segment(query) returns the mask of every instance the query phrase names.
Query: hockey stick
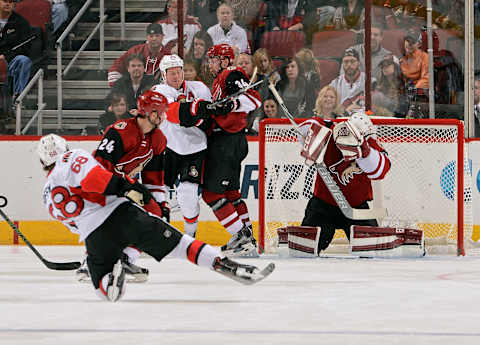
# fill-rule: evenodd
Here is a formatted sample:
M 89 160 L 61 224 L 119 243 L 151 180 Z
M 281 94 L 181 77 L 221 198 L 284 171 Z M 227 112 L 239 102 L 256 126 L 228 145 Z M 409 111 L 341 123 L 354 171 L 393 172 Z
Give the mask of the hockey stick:
M 315 163 L 316 170 L 324 182 L 345 217 L 356 220 L 373 219 L 382 218 L 386 216 L 386 209 L 382 208 L 376 209 L 362 209 L 352 208 L 337 184 L 333 178 L 324 162 L 323 161 L 319 163 Z M 298 125 L 285 105 L 283 100 L 274 86 L 270 81 L 269 88 L 287 117 L 290 121 L 299 135 L 303 136 Z
M 233 94 L 226 97 L 217 101 L 212 104 L 207 105 L 207 109 L 211 109 L 218 105 L 222 104 L 228 101 L 236 98 L 250 89 L 262 83 L 264 80 L 259 81 L 255 83 L 253 83 L 253 81 L 256 77 L 257 73 L 257 67 L 255 66 L 252 76 L 250 79 L 249 83 L 246 87 L 242 88 L 238 91 Z
M 73 270 L 77 269 L 81 266 L 81 262 L 72 262 L 62 263 L 52 262 L 45 259 L 30 242 L 20 231 L 16 226 L 9 218 L 1 209 L 7 205 L 7 200 L 5 196 L 0 196 L 0 200 L 2 200 L 2 204 L 0 204 L 0 215 L 5 219 L 11 228 L 15 231 L 40 260 L 44 263 L 47 268 L 54 270 Z

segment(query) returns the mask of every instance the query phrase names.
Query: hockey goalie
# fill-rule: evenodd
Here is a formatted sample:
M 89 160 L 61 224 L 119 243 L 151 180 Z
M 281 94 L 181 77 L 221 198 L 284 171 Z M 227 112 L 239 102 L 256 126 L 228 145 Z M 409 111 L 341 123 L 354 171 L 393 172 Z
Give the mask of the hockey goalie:
M 336 229 L 342 229 L 349 240 L 350 254 L 364 257 L 422 256 L 424 252 L 423 237 L 422 231 L 415 229 L 385 228 L 379 227 L 373 211 L 371 219 L 349 219 L 342 211 L 326 184 L 336 183 L 347 201 L 353 209 L 369 210 L 368 202 L 373 200 L 372 180 L 382 180 L 390 168 L 390 161 L 387 153 L 377 140 L 376 129 L 368 115 L 361 111 L 355 113 L 346 121 L 337 123 L 319 118 L 312 118 L 300 124 L 299 129 L 301 135 L 302 149 L 301 154 L 308 166 L 323 162 L 328 169 L 329 177 L 321 176 L 317 173 L 313 195 L 308 202 L 301 226 L 290 226 L 278 229 L 279 246 L 288 246 L 288 255 L 304 257 L 316 256 L 328 248 L 334 236 Z

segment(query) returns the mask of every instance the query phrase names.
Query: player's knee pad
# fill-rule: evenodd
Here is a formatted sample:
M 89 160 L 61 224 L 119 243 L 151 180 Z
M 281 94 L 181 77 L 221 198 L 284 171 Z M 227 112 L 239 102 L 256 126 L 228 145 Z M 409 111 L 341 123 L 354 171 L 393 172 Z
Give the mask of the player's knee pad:
M 229 202 L 225 196 L 225 195 L 212 192 L 208 191 L 203 191 L 202 196 L 204 201 L 211 207 L 214 212 L 219 209 L 226 205 Z
M 193 183 L 186 181 L 179 183 L 177 190 L 177 200 L 180 206 L 183 216 L 190 219 L 197 217 L 200 211 L 198 191 L 198 184 Z
M 225 194 L 226 198 L 235 206 L 238 203 L 242 202 L 241 195 L 239 191 L 238 190 L 235 190 L 231 191 L 226 191 Z
M 420 257 L 425 255 L 424 238 L 423 231 L 417 229 L 397 228 L 362 226 L 353 225 L 351 228 L 351 236 L 350 241 L 351 253 L 363 257 Z
M 320 227 L 304 226 L 289 226 L 277 229 L 279 252 L 282 256 L 286 255 L 294 257 L 313 257 L 318 256 L 318 247 L 321 231 Z

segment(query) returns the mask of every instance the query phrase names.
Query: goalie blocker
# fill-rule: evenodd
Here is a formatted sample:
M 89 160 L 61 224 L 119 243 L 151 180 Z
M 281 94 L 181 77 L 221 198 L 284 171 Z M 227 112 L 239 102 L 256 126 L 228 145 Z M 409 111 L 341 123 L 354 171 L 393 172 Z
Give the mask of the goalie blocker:
M 414 229 L 362 226 L 352 225 L 349 249 L 350 254 L 361 257 L 378 257 L 382 258 L 397 257 L 421 257 L 425 255 L 424 238 L 422 230 Z M 283 256 L 300 257 L 315 257 L 319 255 L 318 246 L 321 231 L 320 227 L 302 226 L 289 226 L 277 229 L 278 239 L 279 254 Z

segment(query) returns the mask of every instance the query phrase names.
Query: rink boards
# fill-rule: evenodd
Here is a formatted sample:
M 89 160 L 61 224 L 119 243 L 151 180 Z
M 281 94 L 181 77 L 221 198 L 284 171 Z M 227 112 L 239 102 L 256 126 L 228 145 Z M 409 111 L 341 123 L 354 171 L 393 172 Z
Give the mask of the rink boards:
M 36 154 L 37 137 L 0 137 L 0 150 L 4 164 L 0 172 L 1 189 L 0 194 L 8 198 L 9 204 L 4 210 L 12 220 L 17 221 L 20 228 L 30 241 L 36 244 L 78 244 L 78 236 L 71 233 L 60 223 L 52 220 L 42 204 L 41 193 L 45 178 Z M 246 200 L 255 229 L 257 229 L 258 211 L 258 141 L 254 138 L 249 138 L 249 154 L 242 164 L 241 189 L 242 197 Z M 229 235 L 218 222 L 208 206 L 202 200 L 199 222 L 198 238 L 212 244 L 221 244 L 227 241 Z M 472 182 L 473 210 L 479 209 L 480 203 L 479 181 L 480 171 L 480 141 L 472 141 L 467 145 L 472 168 Z M 97 137 L 73 137 L 69 140 L 71 147 L 82 148 L 90 152 L 94 150 L 99 142 Z M 0 244 L 11 244 L 19 241 L 5 222 L 0 222 Z M 474 211 L 474 239 L 480 238 L 480 214 Z M 183 231 L 183 223 L 181 213 L 176 212 L 171 215 L 173 225 Z M 173 189 L 171 195 L 175 204 Z M 438 186 L 439 192 L 441 187 L 439 180 Z

